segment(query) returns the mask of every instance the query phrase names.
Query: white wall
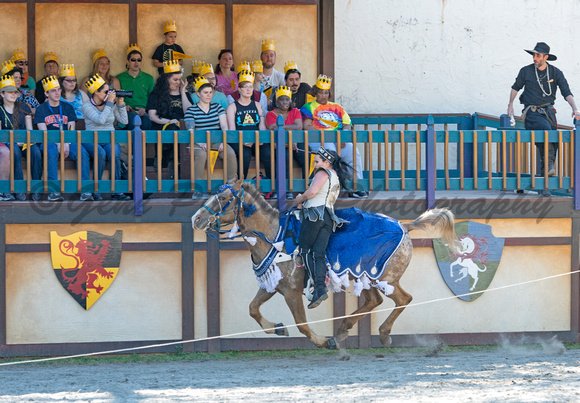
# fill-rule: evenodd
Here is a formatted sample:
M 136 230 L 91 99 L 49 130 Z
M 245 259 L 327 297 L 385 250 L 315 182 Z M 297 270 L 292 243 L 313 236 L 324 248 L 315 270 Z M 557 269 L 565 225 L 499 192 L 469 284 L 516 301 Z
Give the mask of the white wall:
M 558 59 L 553 64 L 562 70 L 580 104 L 580 1 L 576 0 L 469 0 L 335 0 L 335 85 L 336 99 L 349 113 L 468 113 L 479 112 L 498 115 L 506 112 L 510 88 L 520 68 L 532 62 L 532 57 L 522 49 L 533 49 L 537 41 L 547 42 Z M 556 104 L 560 124 L 572 124 L 570 108 L 559 93 Z M 522 110 L 516 105 L 516 115 Z

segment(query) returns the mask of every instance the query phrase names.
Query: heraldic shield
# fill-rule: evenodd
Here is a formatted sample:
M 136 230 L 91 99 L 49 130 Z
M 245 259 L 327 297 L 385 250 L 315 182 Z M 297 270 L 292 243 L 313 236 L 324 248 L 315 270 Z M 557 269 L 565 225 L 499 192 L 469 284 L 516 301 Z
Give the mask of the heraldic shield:
M 433 246 L 439 269 L 446 284 L 457 297 L 468 302 L 473 301 L 481 296 L 483 291 L 487 289 L 494 277 L 500 262 L 505 240 L 504 238 L 496 238 L 491 231 L 491 226 L 474 222 L 466 221 L 455 224 L 455 231 L 460 241 L 459 252 L 452 251 L 442 239 L 433 239 Z
M 51 231 L 51 255 L 53 268 L 58 279 L 67 292 L 86 310 L 87 310 L 99 299 L 112 283 L 116 277 L 119 270 L 122 248 L 122 231 L 118 230 L 113 236 L 108 236 L 92 231 L 82 231 L 63 237 L 58 235 L 56 231 Z

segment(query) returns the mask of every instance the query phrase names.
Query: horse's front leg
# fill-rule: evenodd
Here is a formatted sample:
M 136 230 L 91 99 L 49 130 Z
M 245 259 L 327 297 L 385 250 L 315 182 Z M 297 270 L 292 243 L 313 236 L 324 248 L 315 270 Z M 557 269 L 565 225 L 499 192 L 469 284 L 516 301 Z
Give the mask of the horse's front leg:
M 348 317 L 343 320 L 337 333 L 337 342 L 342 343 L 348 336 L 349 330 L 364 316 L 363 314 L 370 312 L 382 303 L 383 299 L 379 292 L 375 287 L 370 289 L 361 291 L 364 297 L 364 304 L 356 310 Z
M 282 336 L 288 336 L 289 334 L 287 328 L 280 328 L 284 326 L 282 323 L 275 324 L 269 321 L 262 316 L 260 310 L 261 305 L 263 304 L 275 295 L 277 292 L 269 293 L 261 288 L 259 288 L 258 292 L 250 304 L 249 309 L 250 316 L 256 320 L 256 321 L 267 334 L 276 334 Z
M 321 348 L 326 347 L 330 349 L 336 349 L 337 347 L 335 340 L 331 336 L 331 338 L 320 336 L 313 332 L 307 324 L 304 324 L 307 322 L 302 295 L 302 288 L 294 288 L 283 291 L 285 292 L 280 291 L 283 295 L 288 306 L 294 318 L 296 324 L 298 324 L 298 330 L 313 342 L 317 347 Z

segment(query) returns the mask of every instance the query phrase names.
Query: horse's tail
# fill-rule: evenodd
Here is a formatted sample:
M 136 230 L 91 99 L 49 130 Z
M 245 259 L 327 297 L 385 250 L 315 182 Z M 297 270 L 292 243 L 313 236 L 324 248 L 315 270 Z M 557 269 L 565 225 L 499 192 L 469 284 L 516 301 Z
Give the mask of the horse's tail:
M 407 231 L 418 230 L 433 231 L 432 235 L 435 237 L 444 237 L 447 243 L 452 250 L 458 251 L 460 245 L 454 230 L 454 216 L 452 212 L 444 207 L 425 211 L 421 216 L 409 223 L 403 223 Z

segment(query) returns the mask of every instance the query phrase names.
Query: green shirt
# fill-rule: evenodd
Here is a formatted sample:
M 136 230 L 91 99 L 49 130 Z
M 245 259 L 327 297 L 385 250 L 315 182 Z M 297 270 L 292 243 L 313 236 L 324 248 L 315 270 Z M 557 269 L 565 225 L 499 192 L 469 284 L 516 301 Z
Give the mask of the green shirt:
M 142 71 L 135 77 L 131 76 L 128 71 L 118 74 L 117 77 L 121 85 L 121 89 L 125 91 L 133 91 L 133 97 L 124 99 L 126 104 L 133 108 L 145 108 L 147 104 L 147 100 L 154 87 L 155 82 L 152 76 Z

